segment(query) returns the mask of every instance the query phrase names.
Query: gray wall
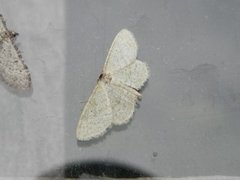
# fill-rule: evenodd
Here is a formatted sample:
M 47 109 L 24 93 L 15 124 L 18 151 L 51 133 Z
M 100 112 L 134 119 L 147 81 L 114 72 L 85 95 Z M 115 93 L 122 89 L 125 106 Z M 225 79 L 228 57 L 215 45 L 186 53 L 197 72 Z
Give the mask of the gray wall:
M 33 82 L 33 91 L 23 96 L 0 83 L 0 122 L 0 167 L 0 176 L 30 176 L 41 175 L 62 166 L 66 163 L 75 162 L 107 161 L 126 164 L 158 176 L 167 176 L 232 175 L 239 176 L 240 162 L 240 83 L 239 79 L 240 71 L 240 0 L 183 0 L 179 1 L 169 0 L 120 0 L 116 1 L 104 0 L 76 0 L 66 1 L 58 0 L 52 1 L 28 0 L 16 1 L 0 0 L 0 11 L 4 16 L 10 29 L 14 30 L 20 33 L 18 40 L 25 60 L 32 74 Z M 76 124 L 84 105 L 92 91 L 100 74 L 109 48 L 114 37 L 122 28 L 126 28 L 133 32 L 139 44 L 138 58 L 148 63 L 151 70 L 151 76 L 146 86 L 142 92 L 143 98 L 131 122 L 127 126 L 114 128 L 103 137 L 89 143 L 81 143 L 76 141 L 75 134 Z

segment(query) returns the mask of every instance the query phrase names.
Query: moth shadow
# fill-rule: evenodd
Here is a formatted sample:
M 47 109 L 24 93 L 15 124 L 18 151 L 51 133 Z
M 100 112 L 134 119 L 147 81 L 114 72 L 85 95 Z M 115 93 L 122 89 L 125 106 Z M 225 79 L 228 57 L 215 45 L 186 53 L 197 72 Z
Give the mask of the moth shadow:
M 148 79 L 141 88 L 141 89 L 138 90 L 138 92 L 142 94 L 145 89 L 149 86 L 149 79 Z
M 9 92 L 16 95 L 20 97 L 31 97 L 33 93 L 33 88 L 32 85 L 29 89 L 25 90 L 16 89 L 12 87 L 10 87 L 5 83 L 2 81 L 0 84 L 2 86 Z

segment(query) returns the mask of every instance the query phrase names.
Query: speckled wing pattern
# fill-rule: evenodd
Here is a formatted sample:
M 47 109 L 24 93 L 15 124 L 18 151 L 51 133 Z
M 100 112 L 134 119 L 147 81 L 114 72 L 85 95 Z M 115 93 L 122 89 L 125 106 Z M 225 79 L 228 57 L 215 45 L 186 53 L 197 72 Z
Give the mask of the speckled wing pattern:
M 21 56 L 19 51 L 15 45 L 14 44 L 15 38 L 17 34 L 17 33 L 12 32 L 7 29 L 6 24 L 1 14 L 0 17 L 0 77 L 10 86 L 14 88 L 23 90 L 28 89 L 31 87 L 31 80 L 30 73 L 27 66 L 24 63 Z
M 137 43 L 133 35 L 130 31 L 123 29 L 118 33 L 113 42 L 108 54 L 102 73 L 99 78 L 96 86 L 93 92 L 83 110 L 78 123 L 76 134 L 78 140 L 85 141 L 100 137 L 113 125 L 120 125 L 128 123 L 134 112 L 136 103 L 141 96 L 142 95 L 138 92 L 147 80 L 149 76 L 149 69 L 146 63 L 137 60 Z
M 80 119 L 77 130 L 77 135 L 78 139 L 83 140 L 90 140 L 91 138 L 99 136 L 99 134 L 103 134 L 106 130 L 108 128 L 111 126 L 112 116 L 112 112 L 111 107 L 106 90 L 105 91 L 104 83 L 100 82 L 98 82 L 87 103 L 85 106 Z

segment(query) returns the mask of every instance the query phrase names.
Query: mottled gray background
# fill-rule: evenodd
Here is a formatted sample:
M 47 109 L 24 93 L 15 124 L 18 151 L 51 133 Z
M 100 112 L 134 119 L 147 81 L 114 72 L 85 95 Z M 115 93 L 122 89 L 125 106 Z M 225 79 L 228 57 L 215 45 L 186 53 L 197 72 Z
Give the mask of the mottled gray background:
M 76 162 L 107 161 L 126 164 L 140 169 L 156 176 L 169 176 L 232 175 L 239 176 L 240 162 L 240 80 L 240 0 L 120 0 L 116 1 L 106 0 L 51 0 L 0 0 L 0 12 L 6 20 L 9 28 L 20 33 L 17 41 L 26 63 L 31 71 L 33 83 L 33 91 L 21 94 L 10 89 L 1 81 L 0 86 L 0 176 L 40 176 L 51 172 L 67 163 Z M 114 128 L 104 137 L 90 143 L 80 143 L 76 141 L 75 130 L 80 113 L 94 86 L 103 66 L 107 52 L 114 37 L 122 28 L 126 28 L 134 33 L 139 45 L 138 58 L 148 63 L 151 70 L 151 76 L 143 92 L 143 97 L 132 121 L 125 127 Z

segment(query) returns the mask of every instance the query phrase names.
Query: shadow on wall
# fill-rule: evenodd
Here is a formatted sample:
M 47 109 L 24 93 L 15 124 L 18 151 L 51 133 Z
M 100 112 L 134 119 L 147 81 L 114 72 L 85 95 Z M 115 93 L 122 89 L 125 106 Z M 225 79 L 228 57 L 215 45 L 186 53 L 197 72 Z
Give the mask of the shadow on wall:
M 133 178 L 146 177 L 150 177 L 154 176 L 149 174 L 151 173 L 146 172 L 135 167 L 124 164 L 121 163 L 101 160 L 99 161 L 93 161 L 77 162 L 69 163 L 61 167 L 51 170 L 40 175 L 39 178 L 40 180 L 42 177 L 57 178 L 55 177 L 62 178 L 84 178 L 99 177 L 120 178 Z

